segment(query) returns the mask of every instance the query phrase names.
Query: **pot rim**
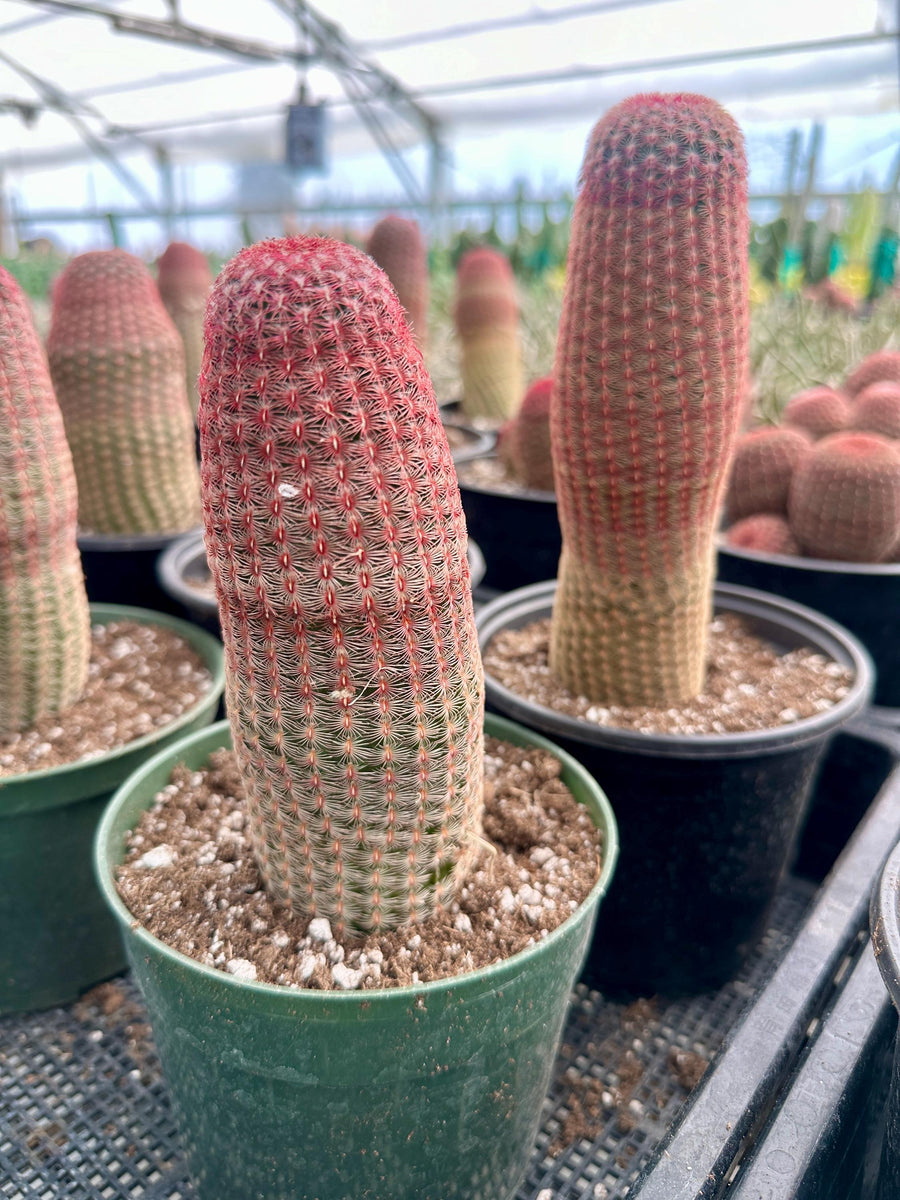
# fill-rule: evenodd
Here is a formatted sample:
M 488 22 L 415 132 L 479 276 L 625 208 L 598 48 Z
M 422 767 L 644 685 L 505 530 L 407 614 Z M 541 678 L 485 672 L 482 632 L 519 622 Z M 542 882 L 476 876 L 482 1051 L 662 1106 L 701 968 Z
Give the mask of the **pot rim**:
M 518 975 L 525 964 L 564 936 L 571 922 L 596 909 L 609 886 L 619 853 L 618 831 L 613 810 L 602 788 L 582 765 L 550 740 L 505 718 L 486 713 L 485 732 L 549 750 L 561 761 L 565 772 L 577 775 L 587 787 L 602 816 L 603 850 L 599 877 L 579 906 L 546 937 L 497 962 L 475 970 L 413 985 L 342 991 L 301 988 L 238 979 L 175 950 L 140 925 L 120 897 L 114 883 L 114 870 L 121 860 L 113 862 L 112 845 L 117 812 L 141 786 L 145 778 L 164 765 L 176 765 L 180 753 L 205 739 L 215 744 L 209 750 L 231 744 L 230 725 L 225 719 L 178 740 L 149 759 L 122 784 L 109 802 L 97 830 L 94 843 L 94 870 L 98 885 L 115 918 L 144 949 L 222 986 L 293 1010 L 300 1002 L 317 1008 L 324 1004 L 345 1008 L 408 1005 L 421 997 L 456 989 L 501 986 L 508 975 Z
M 144 625 L 158 625 L 175 631 L 198 652 L 211 676 L 211 687 L 187 709 L 165 725 L 95 756 L 39 770 L 0 776 L 0 818 L 3 814 L 5 793 L 19 784 L 26 783 L 35 785 L 65 775 L 69 777 L 90 772 L 102 764 L 106 764 L 151 745 L 162 736 L 168 736 L 181 727 L 190 724 L 213 699 L 223 693 L 225 681 L 224 660 L 219 642 L 210 634 L 184 619 L 154 610 L 124 605 L 97 602 L 89 605 L 91 624 L 104 624 L 114 620 L 132 620 Z
M 870 908 L 870 921 L 872 945 L 882 978 L 895 1007 L 900 1008 L 900 843 L 897 843 L 887 857 L 872 894 Z
M 460 490 L 506 499 L 519 500 L 537 503 L 551 504 L 556 508 L 557 500 L 556 492 L 538 489 L 534 489 L 521 486 L 512 491 L 478 484 L 473 484 L 460 479 L 459 484 Z M 496 451 L 492 451 L 472 456 L 467 463 L 483 458 L 497 459 Z
M 802 571 L 812 571 L 869 576 L 900 576 L 900 563 L 858 563 L 839 560 L 830 560 L 760 551 L 728 545 L 721 534 L 717 542 L 717 553 L 724 553 L 753 562 L 769 563 L 775 566 Z
M 471 445 L 461 447 L 455 451 L 451 450 L 451 457 L 456 466 L 484 456 L 492 452 L 497 440 L 497 432 L 479 429 L 454 414 L 441 417 L 442 424 L 446 427 L 461 431 L 472 437 L 473 441 Z
M 826 711 L 773 729 L 714 734 L 643 733 L 601 725 L 565 714 L 519 696 L 485 671 L 487 701 L 524 724 L 541 729 L 549 738 L 558 737 L 605 749 L 662 757 L 688 759 L 731 758 L 786 751 L 828 735 L 868 703 L 874 686 L 874 664 L 862 643 L 843 627 L 813 610 L 774 595 L 735 585 L 716 583 L 713 595 L 726 610 L 779 623 L 787 630 L 813 644 L 815 649 L 853 669 L 855 677 L 847 694 Z M 475 617 L 482 655 L 493 636 L 513 624 L 525 624 L 524 617 L 536 620 L 550 616 L 557 580 L 552 580 L 507 592 L 484 606 Z
M 178 530 L 160 533 L 130 534 L 105 534 L 79 531 L 77 535 L 78 548 L 83 552 L 117 552 L 162 550 L 176 540 L 200 529 L 199 525 L 187 530 Z

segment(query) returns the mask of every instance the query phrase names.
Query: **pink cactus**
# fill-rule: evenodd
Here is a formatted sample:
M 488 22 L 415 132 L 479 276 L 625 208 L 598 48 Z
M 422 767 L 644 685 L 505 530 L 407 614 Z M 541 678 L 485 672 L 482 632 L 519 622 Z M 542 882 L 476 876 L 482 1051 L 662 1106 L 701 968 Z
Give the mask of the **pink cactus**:
M 786 514 L 790 480 L 796 466 L 810 449 L 813 441 L 803 432 L 796 429 L 766 426 L 740 434 L 737 440 L 725 502 L 728 519 L 735 521 L 752 514 L 765 512 Z
M 161 298 L 181 338 L 185 355 L 185 372 L 188 395 L 195 416 L 199 402 L 197 383 L 202 355 L 203 341 L 203 322 L 206 304 L 213 277 L 206 257 L 198 249 L 184 242 L 172 242 L 159 258 L 157 284 Z
M 782 415 L 783 425 L 802 430 L 815 440 L 840 431 L 847 427 L 851 418 L 850 407 L 846 397 L 834 389 L 826 386 L 815 386 L 794 394 L 787 402 Z
M 227 701 L 237 755 L 249 800 L 256 855 L 270 895 L 302 912 L 326 916 L 340 929 L 388 928 L 422 918 L 450 901 L 476 852 L 482 801 L 482 672 L 469 585 L 464 518 L 453 464 L 430 380 L 387 276 L 364 253 L 328 238 L 296 237 L 264 242 L 239 252 L 218 277 L 208 307 L 199 417 L 206 544 L 218 596 L 226 659 Z
M 745 394 L 748 323 L 747 180 L 742 134 L 733 119 L 713 100 L 693 95 L 637 96 L 610 109 L 589 138 L 572 225 L 566 285 L 555 365 L 552 419 L 554 464 L 563 546 L 551 635 L 551 670 L 567 688 L 599 702 L 670 706 L 700 693 L 704 682 L 717 523 Z
M 726 545 L 743 549 L 747 549 L 769 554 L 797 555 L 801 553 L 800 546 L 785 517 L 774 513 L 758 513 L 753 515 L 746 516 L 729 527 L 724 538 Z
M 551 377 L 545 377 L 532 384 L 526 392 L 515 420 L 514 463 L 515 472 L 526 487 L 537 490 L 554 491 L 554 481 L 550 429 L 550 408 L 553 381 Z
M 877 382 L 886 382 L 900 383 L 900 351 L 884 349 L 866 356 L 848 375 L 843 385 L 843 390 L 851 399 L 855 398 L 870 385 Z
M 799 465 L 793 476 L 789 499 L 789 521 L 791 529 L 806 554 L 818 558 L 857 562 L 879 562 L 889 557 L 900 537 L 900 452 L 894 444 L 883 438 L 867 433 L 846 432 L 823 439 Z
M 850 426 L 854 430 L 870 432 L 892 439 L 900 439 L 900 384 L 884 381 L 870 385 L 859 393 L 854 404 Z
M 490 247 L 476 247 L 466 252 L 458 263 L 454 314 L 461 355 L 462 407 L 467 417 L 485 417 L 503 421 L 515 415 L 521 402 L 524 385 L 519 328 L 519 303 L 513 274 L 508 260 L 501 252 Z
M 373 226 L 366 243 L 366 251 L 385 272 L 392 283 L 418 345 L 424 352 L 428 338 L 428 315 L 430 290 L 427 249 L 418 223 L 395 214 L 387 214 Z

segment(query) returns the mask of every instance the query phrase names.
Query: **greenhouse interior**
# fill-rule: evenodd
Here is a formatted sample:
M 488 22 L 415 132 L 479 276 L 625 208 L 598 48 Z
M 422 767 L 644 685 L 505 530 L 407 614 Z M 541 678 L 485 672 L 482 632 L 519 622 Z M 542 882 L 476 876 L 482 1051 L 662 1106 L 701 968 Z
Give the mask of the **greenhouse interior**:
M 890 0 L 560 0 L 374 4 L 324 0 L 0 0 L 0 1200 L 900 1200 L 900 4 Z

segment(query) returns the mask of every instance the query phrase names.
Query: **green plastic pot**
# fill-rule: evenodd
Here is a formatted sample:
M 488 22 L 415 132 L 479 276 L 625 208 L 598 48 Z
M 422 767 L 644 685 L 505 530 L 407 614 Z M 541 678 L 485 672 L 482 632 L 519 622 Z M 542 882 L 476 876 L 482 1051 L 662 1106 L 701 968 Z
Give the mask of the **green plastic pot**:
M 92 844 L 100 817 L 113 792 L 149 757 L 185 733 L 211 724 L 224 687 L 223 651 L 221 644 L 192 624 L 158 612 L 122 606 L 91 604 L 91 618 L 96 624 L 125 618 L 174 630 L 198 652 L 214 677 L 211 691 L 170 724 L 97 758 L 29 773 L 0 777 L 0 1014 L 37 1010 L 72 1001 L 86 988 L 122 970 L 126 964 L 121 937 L 96 884 L 92 864 Z
M 199 1200 L 505 1200 L 517 1190 L 531 1153 L 572 987 L 590 941 L 597 909 L 611 877 L 617 854 L 616 824 L 605 796 L 584 769 L 548 741 L 508 721 L 489 716 L 485 731 L 515 744 L 547 748 L 563 762 L 563 779 L 602 829 L 605 847 L 602 876 L 578 910 L 541 942 L 490 968 L 414 987 L 337 993 L 242 982 L 173 951 L 135 923 L 114 888 L 114 871 L 123 858 L 125 836 L 169 779 L 176 762 L 197 769 L 219 747 L 231 745 L 226 722 L 181 741 L 143 766 L 116 794 L 97 832 L 96 864 L 100 885 L 121 926 L 130 961 L 146 1001 L 162 1066 L 175 1107 Z

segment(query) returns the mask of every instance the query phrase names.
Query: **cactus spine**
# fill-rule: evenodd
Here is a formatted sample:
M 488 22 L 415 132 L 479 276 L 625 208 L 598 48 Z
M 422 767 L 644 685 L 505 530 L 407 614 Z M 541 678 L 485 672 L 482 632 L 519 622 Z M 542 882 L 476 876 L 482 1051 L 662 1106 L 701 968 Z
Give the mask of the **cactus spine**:
M 502 421 L 515 415 L 522 399 L 524 380 L 519 329 L 519 306 L 513 274 L 509 262 L 501 252 L 490 247 L 476 247 L 463 254 L 457 269 L 454 317 L 459 341 L 463 412 L 468 418 L 481 417 Z
M 465 528 L 456 476 L 430 381 L 388 279 L 365 254 L 332 239 L 301 236 L 264 242 L 240 252 L 216 279 L 207 312 L 199 421 L 205 532 L 226 649 L 227 695 L 234 742 L 249 801 L 257 861 L 270 894 L 301 912 L 326 916 L 340 929 L 388 928 L 423 918 L 450 900 L 473 858 L 481 824 L 483 683 L 469 584 Z
M 800 430 L 767 426 L 740 434 L 736 443 L 725 503 L 729 520 L 734 521 L 753 514 L 764 513 L 786 514 L 790 481 L 795 468 L 812 446 L 811 439 Z
M 429 296 L 430 292 L 427 252 L 418 222 L 389 213 L 374 225 L 367 240 L 366 251 L 385 272 L 396 292 L 418 346 L 424 352 L 427 345 Z
M 716 102 L 691 95 L 636 96 L 612 108 L 590 135 L 574 214 L 555 368 L 551 422 L 557 495 L 563 543 L 551 630 L 550 670 L 570 690 L 600 702 L 670 707 L 702 691 L 714 564 L 714 533 L 744 397 L 748 324 L 746 167 L 741 130 Z
M 46 361 L 25 300 L 15 280 L 0 267 L 0 591 L 0 735 L 24 728 L 39 718 L 61 710 L 77 700 L 86 684 L 90 651 L 90 616 L 76 537 L 77 498 L 75 475 Z
M 206 257 L 195 247 L 183 242 L 171 242 L 160 258 L 158 264 L 157 286 L 163 303 L 179 334 L 184 349 L 186 387 L 192 411 L 195 417 L 199 403 L 198 380 L 203 348 L 203 324 L 206 302 L 213 279 Z
M 789 499 L 789 524 L 806 554 L 817 558 L 855 562 L 875 562 L 887 560 L 900 538 L 900 453 L 893 443 L 873 434 L 845 432 L 823 439 L 797 468 L 792 481 Z
M 199 481 L 195 457 L 193 424 L 186 392 L 183 349 L 177 332 L 165 310 L 150 272 L 141 260 L 121 249 L 88 252 L 73 259 L 56 282 L 48 345 L 49 363 L 78 480 L 79 524 L 83 530 L 103 534 L 176 533 L 192 527 L 199 522 Z

